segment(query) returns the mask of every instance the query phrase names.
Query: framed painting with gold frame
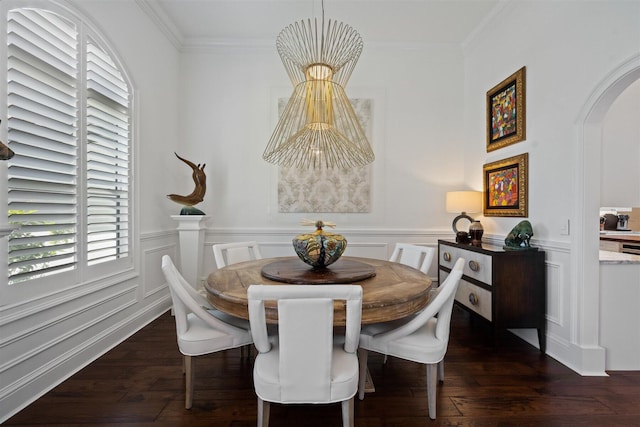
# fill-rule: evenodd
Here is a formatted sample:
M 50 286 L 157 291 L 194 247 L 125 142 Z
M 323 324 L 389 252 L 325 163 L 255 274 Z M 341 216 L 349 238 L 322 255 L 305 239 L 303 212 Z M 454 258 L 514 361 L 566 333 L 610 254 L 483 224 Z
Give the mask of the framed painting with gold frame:
M 486 148 L 488 152 L 522 141 L 526 138 L 526 67 L 522 67 L 513 74 L 488 91 L 486 95 Z
M 483 216 L 489 216 L 516 217 L 528 217 L 528 153 L 523 154 L 483 165 Z

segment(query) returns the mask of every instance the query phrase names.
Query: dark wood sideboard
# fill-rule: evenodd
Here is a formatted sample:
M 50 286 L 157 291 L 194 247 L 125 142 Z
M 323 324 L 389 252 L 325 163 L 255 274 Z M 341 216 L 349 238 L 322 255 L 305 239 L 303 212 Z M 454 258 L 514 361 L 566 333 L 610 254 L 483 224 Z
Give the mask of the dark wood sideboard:
M 459 257 L 463 257 L 466 261 L 463 275 L 456 294 L 456 304 L 468 310 L 474 317 L 481 318 L 491 323 L 494 331 L 494 339 L 507 328 L 537 328 L 540 351 L 546 352 L 546 289 L 545 252 L 538 250 L 505 250 L 500 246 L 484 244 L 480 247 L 443 240 L 438 240 L 438 265 L 439 283 L 442 283 Z

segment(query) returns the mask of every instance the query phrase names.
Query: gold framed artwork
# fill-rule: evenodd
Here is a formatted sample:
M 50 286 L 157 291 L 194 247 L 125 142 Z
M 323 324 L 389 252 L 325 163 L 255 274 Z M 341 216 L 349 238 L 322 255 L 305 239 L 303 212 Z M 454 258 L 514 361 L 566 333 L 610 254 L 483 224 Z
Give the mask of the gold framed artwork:
M 514 217 L 528 217 L 528 153 L 523 154 L 483 165 L 483 216 L 489 216 Z
M 489 90 L 486 95 L 486 148 L 488 152 L 522 141 L 526 138 L 526 67 L 522 67 L 513 74 Z

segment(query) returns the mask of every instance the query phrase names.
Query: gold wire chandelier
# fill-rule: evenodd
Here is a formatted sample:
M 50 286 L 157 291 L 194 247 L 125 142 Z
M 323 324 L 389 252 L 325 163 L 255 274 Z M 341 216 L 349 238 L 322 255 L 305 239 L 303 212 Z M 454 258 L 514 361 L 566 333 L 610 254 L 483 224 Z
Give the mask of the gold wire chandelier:
M 372 162 L 375 157 L 364 131 L 344 90 L 362 50 L 363 45 L 361 36 L 350 26 L 330 20 L 325 28 L 323 3 L 321 29 L 319 35 L 317 19 L 297 22 L 282 30 L 276 39 L 276 47 L 294 87 L 294 91 L 285 108 L 263 154 L 266 161 L 286 167 L 313 168 L 346 168 L 363 166 Z

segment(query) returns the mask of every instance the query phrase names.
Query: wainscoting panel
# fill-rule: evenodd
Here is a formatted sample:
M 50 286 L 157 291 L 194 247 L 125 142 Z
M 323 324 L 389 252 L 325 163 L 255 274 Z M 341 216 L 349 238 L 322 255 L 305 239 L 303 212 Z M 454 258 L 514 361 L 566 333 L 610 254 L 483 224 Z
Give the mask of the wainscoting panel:
M 141 290 L 145 299 L 151 297 L 158 292 L 166 292 L 167 288 L 162 270 L 161 269 L 163 255 L 169 255 L 175 263 L 178 255 L 179 248 L 177 244 L 173 244 L 165 245 L 148 249 L 143 251 L 144 255 L 142 259 L 142 281 L 143 285 Z
M 168 310 L 171 305 L 171 299 L 161 271 L 160 259 L 165 253 L 175 257 L 178 250 L 178 234 L 172 230 L 165 233 L 154 233 L 141 237 L 137 259 L 138 268 L 122 277 L 105 279 L 62 289 L 58 291 L 52 288 L 46 299 L 38 296 L 9 305 L 0 307 L 0 423 L 23 408 L 110 349 Z
M 552 323 L 560 327 L 563 327 L 563 311 L 564 297 L 562 291 L 562 265 L 554 262 L 546 262 L 547 284 L 547 320 Z

